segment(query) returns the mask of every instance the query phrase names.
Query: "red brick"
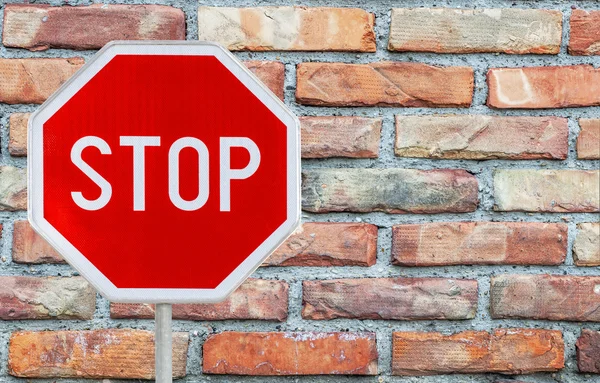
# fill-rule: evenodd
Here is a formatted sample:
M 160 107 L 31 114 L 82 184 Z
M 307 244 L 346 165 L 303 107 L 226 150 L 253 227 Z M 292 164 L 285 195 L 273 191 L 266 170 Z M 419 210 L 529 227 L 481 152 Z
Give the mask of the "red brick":
M 591 65 L 575 65 L 573 66 L 558 66 L 511 68 L 495 68 L 488 71 L 487 79 L 489 90 L 489 94 L 487 102 L 488 106 L 495 108 L 556 108 L 593 106 L 600 105 L 600 68 L 596 69 Z
M 41 104 L 85 63 L 82 58 L 36 58 L 8 59 L 0 58 L 0 103 L 15 104 L 24 104 L 28 103 L 37 104 Z
M 497 329 L 490 333 L 483 331 L 467 331 L 451 335 L 446 335 L 435 332 L 426 333 L 416 332 L 393 332 L 392 374 L 412 376 L 458 373 L 482 373 L 523 374 L 544 371 L 556 371 L 564 367 L 564 343 L 561 331 L 533 329 Z
M 383 211 L 390 213 L 421 213 L 466 212 L 474 211 L 478 204 L 478 183 L 475 177 L 463 170 L 425 170 L 388 168 L 390 169 L 311 169 L 303 172 L 302 193 L 302 206 L 304 210 L 317 213 L 346 211 L 359 212 Z
M 26 169 L 18 168 L 11 166 L 0 166 L 0 211 L 10 211 L 27 210 L 27 184 Z
M 255 75 L 278 97 L 282 100 L 284 99 L 284 76 L 285 68 L 283 63 L 275 61 L 245 61 L 244 63 L 249 70 Z
M 376 261 L 378 228 L 374 225 L 363 223 L 310 223 L 304 223 L 267 259 L 263 265 L 268 266 L 373 266 Z
M 397 115 L 396 120 L 396 133 L 395 152 L 397 156 L 410 157 L 454 159 L 566 159 L 568 151 L 568 119 L 558 117 L 528 117 L 469 115 L 449 115 L 405 116 Z
M 408 9 L 393 9 L 391 23 L 388 49 L 394 51 L 411 51 L 445 53 L 463 53 L 494 52 L 520 54 L 529 53 L 552 54 L 559 53 L 562 33 L 562 13 L 554 10 L 522 9 L 466 9 L 444 8 L 410 8 Z
M 15 332 L 10 336 L 8 355 L 8 372 L 14 376 L 24 378 L 75 378 L 100 379 L 104 378 L 115 379 L 153 379 L 155 375 L 154 370 L 155 357 L 153 332 L 140 330 L 103 329 L 91 331 L 45 331 L 37 332 L 27 331 Z M 188 344 L 188 333 L 173 333 L 173 377 L 178 378 L 186 376 L 186 367 Z
M 577 157 L 580 159 L 600 159 L 600 119 L 582 119 L 584 118 L 580 119 L 579 118 L 580 132 L 577 138 Z
M 474 318 L 477 308 L 477 280 L 458 280 L 443 278 L 364 278 L 362 279 L 344 279 L 303 281 L 303 304 L 302 317 L 306 319 L 319 320 L 341 318 L 410 320 L 431 319 L 446 319 L 453 320 Z
M 123 5 L 95 4 L 88 6 L 66 6 L 56 7 L 41 5 L 7 4 L 4 13 L 3 44 L 8 47 L 26 48 L 30 50 L 44 50 L 50 48 L 83 49 L 99 49 L 112 40 L 185 40 L 185 15 L 180 9 L 157 5 Z
M 245 8 L 200 6 L 198 10 L 198 34 L 200 40 L 218 42 L 231 50 L 267 51 L 277 50 L 284 51 L 351 51 L 376 52 L 376 43 L 374 29 L 374 15 L 361 9 L 353 8 L 311 7 L 294 7 L 274 6 Z
M 396 265 L 407 266 L 483 265 L 511 264 L 522 265 L 558 265 L 564 262 L 567 251 L 568 229 L 566 224 L 523 222 L 444 222 L 440 223 L 410 224 L 393 226 L 392 263 Z
M 257 320 L 264 320 L 285 321 L 288 313 L 288 285 L 285 281 L 248 279 L 224 301 L 216 304 L 173 304 L 172 309 L 173 319 L 192 320 L 227 320 L 231 319 L 242 320 L 252 319 Z M 110 317 L 117 319 L 155 319 L 155 304 L 136 304 L 110 303 Z
M 326 116 L 322 117 L 300 117 L 302 158 L 311 158 L 346 157 L 355 158 L 377 158 L 379 154 L 379 146 L 382 123 L 382 118 L 345 117 Z
M 27 156 L 27 126 L 30 115 L 30 113 L 14 113 L 10 115 L 9 122 L 9 142 L 8 146 L 9 152 L 12 156 Z
M 472 67 L 437 67 L 420 63 L 400 62 L 379 62 L 367 64 L 326 63 L 309 62 L 297 65 L 297 78 L 296 99 L 298 103 L 308 105 L 339 106 L 397 106 L 420 107 L 469 107 L 472 101 L 474 79 Z
M 572 11 L 570 19 L 570 39 L 568 49 L 569 54 L 574 55 L 600 55 L 600 11 L 589 11 L 576 9 Z
M 15 276 L 0 276 L 0 319 L 7 320 L 36 319 L 92 319 L 95 310 L 96 300 L 96 293 L 92 286 L 81 277 L 37 277 Z
M 17 263 L 35 264 L 46 263 L 66 263 L 61 255 L 45 240 L 35 232 L 27 220 L 19 220 L 14 222 L 12 260 Z
M 377 375 L 377 358 L 376 337 L 374 333 L 350 333 L 346 332 L 328 333 L 307 332 L 287 333 L 268 332 L 262 333 L 226 332 L 209 336 L 203 347 L 203 372 L 209 374 L 262 375 Z
M 535 319 L 600 322 L 600 276 L 521 275 L 501 275 L 492 277 L 490 297 L 491 305 L 490 311 L 493 318 L 518 318 Z
M 581 334 L 576 343 L 577 362 L 579 371 L 583 373 L 589 373 L 600 374 L 600 332 L 587 329 L 582 329 Z

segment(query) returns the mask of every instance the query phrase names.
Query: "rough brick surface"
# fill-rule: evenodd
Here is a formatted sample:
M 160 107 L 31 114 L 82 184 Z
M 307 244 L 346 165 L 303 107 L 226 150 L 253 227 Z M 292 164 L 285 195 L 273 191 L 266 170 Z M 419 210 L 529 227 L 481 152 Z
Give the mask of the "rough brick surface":
M 494 172 L 494 190 L 495 210 L 504 211 L 560 212 L 600 212 L 600 172 L 596 170 L 585 171 L 581 170 L 542 170 L 520 169 L 518 170 L 498 170 Z
M 269 266 L 372 266 L 376 261 L 378 228 L 374 225 L 363 223 L 303 223 L 262 265 Z
M 591 373 L 600 374 L 600 332 L 587 329 L 582 329 L 581 334 L 576 343 L 577 357 L 577 362 L 579 371 L 585 373 Z
M 9 122 L 9 142 L 8 146 L 9 152 L 12 156 L 27 156 L 27 126 L 30 114 L 31 113 L 14 113 L 10 115 Z
M 259 333 L 225 332 L 209 336 L 203 347 L 203 372 L 210 374 L 262 375 L 373 375 L 377 373 L 377 358 L 376 337 L 374 333 L 351 333 L 347 332 L 329 333 L 306 332 L 286 333 L 269 332 Z
M 27 170 L 6 165 L 8 166 L 0 166 L 0 211 L 9 211 L 26 210 L 27 206 L 27 182 L 26 171 Z
M 490 372 L 508 374 L 523 374 L 544 371 L 556 371 L 564 367 L 564 342 L 560 331 L 532 329 L 498 329 L 491 333 L 480 331 L 467 331 L 451 335 L 445 335 L 440 333 L 398 332 L 393 333 L 393 349 L 392 374 L 397 375 L 428 375 L 458 373 L 475 373 Z
M 578 232 L 573 245 L 573 256 L 575 264 L 579 266 L 600 266 L 600 222 L 590 222 L 588 223 L 581 223 L 577 225 Z
M 283 63 L 274 61 L 245 61 L 244 63 L 250 71 L 254 74 L 278 97 L 282 100 L 284 99 L 284 77 L 285 67 Z
M 95 310 L 96 300 L 96 292 L 83 277 L 35 277 L 13 276 L 1 276 L 0 281 L 0 319 L 7 320 L 34 319 L 92 319 Z
M 199 40 L 219 42 L 230 50 L 268 51 L 272 50 L 289 51 L 352 51 L 375 52 L 376 46 L 374 28 L 374 15 L 361 9 L 353 8 L 307 7 L 257 7 L 251 8 L 211 7 L 201 6 L 198 10 Z
M 299 103 L 309 105 L 340 106 L 376 106 L 441 107 L 469 107 L 472 101 L 474 79 L 472 67 L 437 67 L 420 63 L 400 62 L 380 62 L 365 64 L 322 63 L 313 62 L 297 64 L 297 79 L 296 98 Z
M 499 52 L 521 54 L 527 53 L 556 54 L 560 49 L 562 29 L 562 15 L 560 11 L 529 9 L 471 9 L 437 8 L 412 8 L 410 9 L 393 9 L 388 49 L 394 51 L 417 51 L 443 53 Z
M 9 345 L 8 370 L 11 375 L 24 378 L 78 378 L 99 379 L 103 378 L 126 379 L 154 379 L 154 332 L 139 330 L 104 329 L 91 331 L 48 331 L 34 332 L 26 331 L 16 332 L 11 335 Z M 188 333 L 173 333 L 173 377 L 178 378 L 185 376 L 188 345 Z
M 41 104 L 57 89 L 81 67 L 84 63 L 83 59 L 79 58 L 36 58 L 8 59 L 0 58 L 0 103 L 15 104 L 26 103 Z
M 575 65 L 573 66 L 558 66 L 511 68 L 495 68 L 488 71 L 487 79 L 489 90 L 487 105 L 494 108 L 557 108 L 591 106 L 600 105 L 600 68 L 595 68 L 591 65 Z
M 301 133 L 301 150 L 303 158 L 349 157 L 354 158 L 376 158 L 379 154 L 379 145 L 381 134 L 382 118 L 349 117 L 341 116 L 325 116 L 323 117 L 300 117 Z
M 567 118 L 551 117 L 517 117 L 469 115 L 408 116 L 396 115 L 396 133 L 395 152 L 397 156 L 406 157 L 461 159 L 566 159 L 568 150 L 568 122 Z
M 302 206 L 304 210 L 314 212 L 352 211 L 357 212 L 383 211 L 393 213 L 409 213 L 469 212 L 476 209 L 478 202 L 478 185 L 475 177 L 463 170 L 432 170 L 428 171 L 409 169 L 314 169 L 303 171 L 302 196 Z
M 572 11 L 570 19 L 570 37 L 568 50 L 571 55 L 600 55 L 600 11 L 589 11 L 577 9 Z
M 230 319 L 243 320 L 253 319 L 258 320 L 286 321 L 288 310 L 288 285 L 285 281 L 248 279 L 223 302 L 212 304 L 173 304 L 172 309 L 173 319 L 194 320 L 226 320 Z M 131 319 L 135 318 L 154 319 L 155 315 L 154 305 L 148 304 L 134 304 L 110 303 L 110 317 L 118 319 Z
M 564 262 L 567 253 L 568 229 L 567 224 L 510 222 L 445 222 L 441 223 L 412 224 L 398 225 L 393 227 L 392 264 L 404 266 L 482 265 L 493 264 L 540 265 L 558 265 Z
M 14 222 L 12 250 L 12 262 L 29 264 L 52 263 L 65 263 L 63 257 L 45 240 L 35 232 L 27 220 L 18 220 Z
M 582 119 L 579 120 L 580 132 L 577 138 L 577 157 L 580 159 L 600 159 L 600 119 Z
M 493 318 L 519 318 L 557 320 L 584 321 L 600 322 L 600 277 L 594 276 L 525 275 L 508 275 L 492 276 L 490 297 L 491 305 L 491 314 Z
M 445 319 L 454 320 L 474 318 L 477 308 L 477 280 L 458 280 L 443 278 L 363 278 L 361 279 L 344 279 L 303 281 L 303 318 L 316 320 L 340 318 L 410 320 L 428 319 Z
M 71 6 L 53 7 L 46 5 L 32 5 L 10 4 L 5 7 L 3 33 L 3 45 L 10 47 L 26 48 L 32 50 L 44 50 L 50 48 L 85 49 L 99 49 L 112 40 L 185 40 L 185 15 L 180 9 L 157 5 L 120 5 L 96 4 L 89 6 Z

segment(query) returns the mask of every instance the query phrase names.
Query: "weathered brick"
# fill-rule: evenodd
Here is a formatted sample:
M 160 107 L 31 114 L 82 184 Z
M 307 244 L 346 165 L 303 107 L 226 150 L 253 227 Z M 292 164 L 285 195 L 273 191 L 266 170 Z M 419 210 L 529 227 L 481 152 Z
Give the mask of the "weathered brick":
M 478 204 L 478 184 L 475 177 L 463 170 L 426 170 L 404 169 L 311 169 L 303 172 L 302 193 L 302 205 L 304 210 L 314 212 L 324 212 L 347 211 L 359 212 L 382 211 L 392 213 L 420 213 L 465 212 L 474 211 Z
M 490 311 L 493 318 L 518 318 L 600 322 L 600 277 L 592 276 L 527 275 L 507 275 L 493 276 L 491 280 L 491 290 L 490 295 L 491 307 Z
M 523 222 L 444 222 L 440 223 L 408 224 L 393 226 L 392 263 L 396 265 L 407 266 L 483 265 L 507 264 L 526 265 L 558 265 L 564 262 L 567 251 L 568 229 L 566 224 Z
M 249 319 L 283 321 L 287 318 L 288 308 L 288 285 L 285 281 L 252 279 L 248 279 L 224 301 L 216 304 L 173 304 L 172 309 L 172 315 L 174 319 L 191 320 L 226 320 L 230 319 L 245 320 Z M 132 319 L 136 318 L 149 319 L 155 319 L 155 304 L 134 304 L 110 303 L 110 317 L 118 319 Z
M 381 118 L 346 117 L 342 116 L 324 116 L 322 117 L 300 117 L 301 133 L 301 150 L 303 158 L 349 157 L 354 158 L 375 158 L 379 156 L 379 145 L 381 133 L 382 122 Z
M 483 331 L 467 331 L 450 335 L 433 332 L 393 332 L 392 374 L 412 376 L 458 373 L 483 373 L 524 374 L 542 371 L 556 371 L 564 367 L 564 343 L 561 331 L 533 329 L 497 329 L 490 333 Z
M 576 343 L 577 362 L 579 371 L 583 373 L 591 373 L 600 374 L 600 332 L 587 329 L 582 329 L 581 334 Z
M 56 90 L 82 66 L 84 62 L 82 58 L 36 58 L 8 59 L 0 58 L 0 103 L 15 104 L 26 103 L 41 104 Z
M 65 263 L 64 259 L 48 242 L 35 232 L 27 220 L 19 220 L 14 222 L 12 257 L 13 262 L 29 264 L 52 263 Z
M 285 68 L 283 63 L 275 61 L 245 61 L 244 63 L 249 70 L 254 74 L 278 97 L 282 100 L 284 99 L 284 76 Z
M 488 106 L 495 108 L 557 108 L 591 106 L 600 105 L 600 68 L 596 69 L 591 65 L 575 65 L 571 66 L 558 66 L 511 68 L 495 68 L 488 71 L 487 78 L 489 93 L 487 102 Z
M 9 142 L 8 146 L 9 152 L 12 156 L 27 156 L 27 127 L 30 113 L 14 113 L 10 115 L 9 122 Z
M 568 119 L 558 117 L 523 117 L 472 115 L 450 115 L 406 116 L 396 115 L 396 133 L 395 152 L 397 156 L 412 157 L 454 159 L 566 159 L 568 151 Z
M 596 170 L 585 171 L 581 170 L 552 170 L 520 169 L 518 170 L 495 170 L 494 175 L 494 188 L 495 210 L 504 211 L 557 212 L 600 212 L 600 171 Z
M 296 99 L 298 103 L 309 105 L 338 106 L 396 106 L 419 107 L 469 107 L 472 101 L 474 79 L 472 67 L 438 67 L 420 63 L 402 62 L 379 62 L 367 64 L 325 63 L 308 62 L 297 65 L 297 76 Z
M 230 50 L 269 51 L 273 50 L 286 51 L 351 51 L 376 52 L 376 45 L 374 29 L 374 15 L 361 9 L 353 8 L 309 7 L 278 7 L 274 6 L 246 8 L 200 6 L 198 10 L 198 34 L 200 40 L 219 42 Z
M 288 332 L 284 333 L 270 332 L 259 333 L 226 332 L 209 336 L 203 347 L 203 372 L 209 374 L 264 375 L 377 375 L 377 360 L 376 335 L 372 333 L 353 333 L 343 332 L 329 333 L 307 332 Z
M 26 171 L 25 169 L 8 166 L 0 166 L 0 211 L 8 211 L 27 210 L 27 182 Z
M 303 301 L 302 318 L 317 320 L 340 318 L 408 320 L 437 319 L 457 320 L 474 318 L 477 308 L 477 280 L 459 280 L 443 278 L 363 278 L 305 281 L 303 283 Z
M 393 9 L 391 23 L 388 49 L 394 51 L 414 51 L 444 53 L 461 53 L 494 52 L 520 54 L 528 53 L 551 54 L 559 54 L 562 31 L 562 13 L 554 10 L 522 9 L 461 9 L 439 8 L 411 8 L 409 9 Z
M 105 378 L 124 379 L 154 379 L 155 373 L 154 333 L 149 331 L 124 329 L 103 329 L 91 331 L 47 331 L 35 332 L 27 331 L 15 332 L 10 336 L 8 359 L 8 372 L 13 376 L 25 378 L 80 378 L 99 379 Z M 178 378 L 186 376 L 186 368 L 188 341 L 188 333 L 173 333 L 173 377 Z
M 96 293 L 92 286 L 82 277 L 36 277 L 14 276 L 0 276 L 0 319 L 7 320 L 36 319 L 92 319 L 95 310 L 96 298 Z
M 112 40 L 185 40 L 185 16 L 182 10 L 172 7 L 157 5 L 133 5 L 95 4 L 88 6 L 67 6 L 55 7 L 43 5 L 8 4 L 4 10 L 3 44 L 9 47 L 25 48 L 36 51 L 51 48 L 82 49 L 99 49 Z
M 570 19 L 570 37 L 568 49 L 569 54 L 574 55 L 600 55 L 600 11 L 589 11 L 576 9 L 572 11 Z
M 577 266 L 600 266 L 600 222 L 591 222 L 589 223 L 581 223 L 577 225 L 578 231 L 576 238 L 573 245 L 573 255 L 574 261 Z
M 324 222 L 312 223 L 308 222 L 303 224 L 265 261 L 264 266 L 373 266 L 376 261 L 378 228 L 374 225 L 363 223 L 332 223 Z
M 577 138 L 577 157 L 580 159 L 600 159 L 600 119 L 580 119 L 579 122 L 580 128 L 580 132 Z

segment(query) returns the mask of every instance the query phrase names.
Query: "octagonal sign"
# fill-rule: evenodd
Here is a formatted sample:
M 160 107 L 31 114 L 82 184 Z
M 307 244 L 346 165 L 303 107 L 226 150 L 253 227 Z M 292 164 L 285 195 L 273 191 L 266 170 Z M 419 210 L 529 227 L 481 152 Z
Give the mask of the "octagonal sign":
M 247 68 L 221 46 L 212 43 L 134 42 L 115 42 L 106 46 L 31 116 L 29 124 L 29 219 L 33 227 L 106 297 L 114 302 L 216 302 L 224 299 L 241 283 L 287 238 L 299 222 L 299 132 L 297 118 Z

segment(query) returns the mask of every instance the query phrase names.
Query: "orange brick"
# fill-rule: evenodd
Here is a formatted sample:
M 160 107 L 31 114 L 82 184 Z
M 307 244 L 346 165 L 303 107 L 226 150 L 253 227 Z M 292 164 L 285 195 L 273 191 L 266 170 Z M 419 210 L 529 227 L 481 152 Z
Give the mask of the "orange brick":
M 568 49 L 570 55 L 600 55 L 600 11 L 589 11 L 576 9 L 572 11 L 570 19 L 570 39 Z
M 278 97 L 282 100 L 284 99 L 284 74 L 285 68 L 283 63 L 275 61 L 245 61 L 244 63 L 248 69 L 252 72 Z
M 51 263 L 65 263 L 65 261 L 59 253 L 45 240 L 35 232 L 27 220 L 19 220 L 14 222 L 13 241 L 12 257 L 13 262 L 30 264 Z
M 577 157 L 580 159 L 600 159 L 600 119 L 582 119 L 579 120 L 580 132 L 577 138 Z

